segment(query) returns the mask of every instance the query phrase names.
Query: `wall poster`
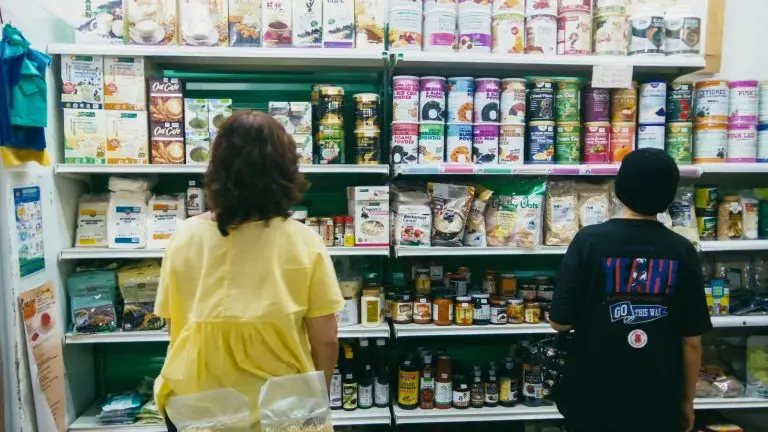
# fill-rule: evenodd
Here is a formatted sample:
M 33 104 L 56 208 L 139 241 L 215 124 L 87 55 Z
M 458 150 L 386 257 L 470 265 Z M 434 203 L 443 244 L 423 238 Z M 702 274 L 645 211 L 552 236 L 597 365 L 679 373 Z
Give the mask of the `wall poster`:
M 45 269 L 45 261 L 41 195 L 39 186 L 13 187 L 13 194 L 17 235 L 18 235 L 18 249 L 19 271 L 21 278 L 37 273 Z

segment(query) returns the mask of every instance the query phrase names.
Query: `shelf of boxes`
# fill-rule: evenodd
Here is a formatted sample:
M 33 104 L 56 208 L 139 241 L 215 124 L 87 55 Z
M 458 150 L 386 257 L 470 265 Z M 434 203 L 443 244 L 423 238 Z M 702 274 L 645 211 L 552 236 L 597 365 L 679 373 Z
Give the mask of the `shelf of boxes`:
M 396 164 L 393 169 L 395 174 L 400 175 L 505 175 L 532 176 L 551 175 L 564 176 L 616 176 L 620 164 L 593 165 L 566 165 L 544 164 L 515 165 L 489 164 L 485 165 L 443 163 L 439 164 Z M 697 165 L 683 165 L 679 167 L 681 176 L 695 178 L 701 177 L 702 171 Z
M 163 257 L 164 253 L 164 249 L 124 249 L 94 248 L 76 247 L 62 250 L 59 256 L 60 260 L 104 259 L 159 259 Z M 389 247 L 328 247 L 329 254 L 332 256 L 389 256 L 390 251 Z
M 207 165 L 167 165 L 157 164 L 135 165 L 103 165 L 73 164 L 57 164 L 55 170 L 56 174 L 172 174 L 196 174 L 201 175 L 206 172 Z M 307 174 L 376 174 L 387 175 L 389 171 L 389 165 L 366 165 L 344 164 L 335 164 L 331 165 L 300 165 L 300 172 Z
M 394 257 L 415 257 L 438 256 L 442 257 L 451 256 L 496 256 L 519 255 L 561 255 L 565 253 L 567 248 L 558 246 L 540 246 L 533 249 L 502 247 L 426 247 L 404 246 L 398 246 L 394 248 Z

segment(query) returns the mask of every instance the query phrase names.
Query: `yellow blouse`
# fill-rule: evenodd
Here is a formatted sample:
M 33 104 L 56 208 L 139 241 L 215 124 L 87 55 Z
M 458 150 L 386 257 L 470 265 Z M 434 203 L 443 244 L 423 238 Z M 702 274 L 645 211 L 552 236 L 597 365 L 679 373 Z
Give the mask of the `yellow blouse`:
M 235 229 L 226 237 L 221 236 L 214 222 L 204 216 L 188 219 L 181 224 L 164 256 L 159 287 L 155 305 L 155 314 L 171 320 L 170 343 L 165 363 L 155 385 L 155 400 L 162 411 L 168 396 L 186 395 L 214 389 L 233 388 L 249 398 L 252 408 L 251 415 L 255 425 L 258 421 L 258 397 L 261 386 L 272 377 L 308 372 L 314 370 L 304 318 L 325 316 L 340 311 L 344 303 L 330 257 L 320 237 L 301 223 L 291 220 L 273 219 L 267 224 L 261 221 L 247 223 Z

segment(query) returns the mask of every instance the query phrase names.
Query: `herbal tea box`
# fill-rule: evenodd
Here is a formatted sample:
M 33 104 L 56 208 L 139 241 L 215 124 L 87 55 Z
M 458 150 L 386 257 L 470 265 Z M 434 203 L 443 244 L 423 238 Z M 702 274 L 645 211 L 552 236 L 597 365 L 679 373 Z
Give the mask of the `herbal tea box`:
M 166 122 L 164 123 L 152 123 L 150 132 L 151 134 L 151 164 L 184 164 L 185 154 L 183 128 L 183 124 L 178 122 Z
M 367 48 L 379 50 L 384 48 L 385 31 L 389 10 L 389 1 L 385 0 L 355 0 L 355 48 Z
M 64 162 L 68 164 L 106 164 L 106 115 L 104 110 L 64 108 L 63 113 L 64 153 Z
M 292 47 L 292 4 L 291 0 L 263 0 L 262 7 L 262 23 L 264 31 L 263 36 L 263 46 L 271 48 L 280 47 Z M 322 0 L 311 0 L 316 2 Z
M 125 27 L 123 0 L 76 0 L 67 3 L 66 8 L 61 12 L 68 16 L 62 18 L 69 22 L 75 22 L 75 43 L 100 44 L 124 44 Z
M 105 111 L 106 121 L 107 150 L 106 152 L 107 164 L 148 164 L 149 160 L 148 151 L 149 143 L 147 129 L 147 113 L 143 111 Z
M 279 123 L 284 127 L 287 133 L 292 134 L 311 134 L 312 128 L 312 108 L 310 102 L 269 102 L 268 113 Z
M 104 101 L 104 61 L 102 56 L 68 55 L 61 55 L 62 104 L 66 108 L 82 108 L 99 109 L 103 107 Z
M 232 115 L 232 99 L 208 99 L 208 122 L 210 138 L 213 140 L 220 127 L 223 125 L 224 121 Z
M 389 186 L 371 186 L 369 187 L 348 187 L 347 193 L 349 208 L 349 214 L 354 217 L 355 239 L 355 246 L 387 246 L 390 240 L 389 201 Z
M 208 136 L 209 134 L 209 116 L 208 99 L 200 99 L 184 98 L 184 113 L 185 125 L 184 129 L 185 135 L 189 135 L 193 133 L 202 133 Z
M 181 41 L 184 45 L 197 46 L 229 46 L 228 31 L 229 27 L 228 6 L 228 0 L 179 0 Z
M 323 0 L 323 47 L 330 48 L 350 48 L 354 47 L 355 11 L 355 0 Z
M 257 47 L 261 45 L 262 13 L 262 0 L 229 0 L 229 44 L 234 47 L 238 46 Z
M 124 13 L 127 18 L 128 26 L 126 36 L 128 43 L 132 45 L 174 45 L 178 44 L 177 31 L 178 27 L 177 6 L 177 0 L 124 0 Z
M 206 130 L 205 132 L 186 132 L 185 139 L 184 139 L 186 154 L 186 165 L 207 165 L 209 161 L 210 147 L 210 139 L 209 134 Z
M 316 47 L 322 47 L 322 26 L 323 19 L 322 8 L 323 4 L 322 0 L 307 0 L 296 2 L 293 6 L 293 29 L 292 33 L 293 43 L 294 47 L 303 47 L 307 48 Z
M 105 109 L 123 111 L 146 111 L 146 90 L 145 63 L 143 57 L 118 57 L 106 56 L 104 60 L 104 81 Z

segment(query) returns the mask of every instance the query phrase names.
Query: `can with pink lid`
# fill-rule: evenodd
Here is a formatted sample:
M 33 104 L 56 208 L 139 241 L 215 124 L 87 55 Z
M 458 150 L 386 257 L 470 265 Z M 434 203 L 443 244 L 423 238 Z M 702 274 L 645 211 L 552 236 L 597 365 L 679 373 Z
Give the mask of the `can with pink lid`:
M 731 162 L 742 163 L 755 162 L 757 158 L 757 147 L 758 129 L 756 124 L 750 124 L 743 123 L 739 124 L 730 124 L 727 133 L 728 138 L 726 156 L 726 161 Z
M 445 93 L 446 81 L 445 77 L 428 76 L 419 78 L 419 121 L 423 122 L 440 121 L 445 121 L 446 96 Z
M 393 122 L 418 122 L 419 118 L 419 78 L 415 76 L 410 76 L 402 75 L 393 77 Z
M 500 80 L 497 78 L 475 78 L 474 114 L 474 123 L 498 123 L 500 118 L 499 112 L 500 96 Z
M 745 81 L 731 81 L 728 83 L 729 91 L 729 108 L 728 121 L 732 124 L 736 123 L 757 124 L 758 119 L 759 94 L 757 81 L 749 80 Z

